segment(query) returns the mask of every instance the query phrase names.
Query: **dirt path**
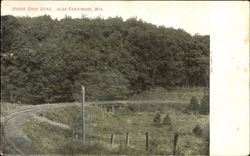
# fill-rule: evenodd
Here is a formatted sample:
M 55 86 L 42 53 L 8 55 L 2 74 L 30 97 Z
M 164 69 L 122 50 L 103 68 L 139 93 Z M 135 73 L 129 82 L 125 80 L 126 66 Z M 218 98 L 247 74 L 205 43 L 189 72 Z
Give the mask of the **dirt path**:
M 48 119 L 44 117 L 39 116 L 35 114 L 32 115 L 34 116 L 32 116 L 35 122 L 42 123 L 40 122 L 45 122 L 53 126 L 59 127 L 63 129 L 69 129 L 71 128 L 67 125 L 53 121 Z
M 43 122 L 47 122 L 55 126 L 58 126 L 62 128 L 70 128 L 65 125 L 51 121 L 51 120 L 33 115 L 39 112 L 46 111 L 50 111 L 56 109 L 63 108 L 71 106 L 75 106 L 79 104 L 75 103 L 67 103 L 65 104 L 61 103 L 59 104 L 48 104 L 32 106 L 15 106 L 15 108 L 11 110 L 2 110 L 5 115 L 4 118 L 5 123 L 3 129 L 4 135 L 3 139 L 1 136 L 2 142 L 2 146 L 4 147 L 3 152 L 3 153 L 12 154 L 23 154 L 21 155 L 33 154 L 31 143 L 31 141 L 23 131 L 22 132 L 21 126 L 25 123 L 30 121 L 34 121 L 38 120 Z

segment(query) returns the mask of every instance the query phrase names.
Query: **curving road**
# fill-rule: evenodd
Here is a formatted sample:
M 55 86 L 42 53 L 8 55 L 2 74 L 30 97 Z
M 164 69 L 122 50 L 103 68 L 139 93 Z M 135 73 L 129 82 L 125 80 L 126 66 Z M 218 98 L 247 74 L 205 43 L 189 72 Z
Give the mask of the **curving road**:
M 24 138 L 28 139 L 27 138 L 24 133 L 19 129 L 22 124 L 31 120 L 33 115 L 34 114 L 38 112 L 51 110 L 54 109 L 62 108 L 66 107 L 79 105 L 79 103 L 60 103 L 58 104 L 47 104 L 31 106 L 28 106 L 24 108 L 17 109 L 8 113 L 7 114 L 4 118 L 3 128 L 4 138 L 3 147 L 4 145 L 5 150 L 7 149 L 8 154 L 22 154 L 20 155 L 30 154 L 30 148 L 26 147 L 30 147 L 29 142 L 30 141 L 24 140 Z

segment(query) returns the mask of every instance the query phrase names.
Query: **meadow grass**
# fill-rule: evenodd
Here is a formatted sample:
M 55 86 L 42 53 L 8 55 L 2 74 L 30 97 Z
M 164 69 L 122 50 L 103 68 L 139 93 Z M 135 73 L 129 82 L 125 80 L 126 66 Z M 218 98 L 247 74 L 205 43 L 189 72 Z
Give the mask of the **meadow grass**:
M 23 128 L 24 130 L 32 140 L 35 151 L 42 153 L 45 151 L 49 151 L 51 153 L 67 153 L 72 155 L 79 154 L 116 155 L 170 155 L 173 151 L 173 140 L 174 134 L 179 134 L 179 137 L 176 151 L 178 155 L 203 155 L 207 153 L 209 133 L 209 116 L 205 115 L 201 115 L 183 111 L 186 106 L 183 106 L 177 103 L 178 104 L 159 104 L 155 105 L 151 104 L 147 105 L 143 104 L 126 104 L 118 108 L 113 112 L 108 112 L 104 109 L 93 105 L 86 105 L 86 137 L 87 143 L 84 147 L 80 141 L 81 129 L 81 114 L 80 107 L 74 106 L 51 112 L 43 112 L 39 114 L 54 121 L 63 123 L 69 125 L 72 129 L 67 132 L 63 132 L 59 129 L 55 131 L 54 128 L 49 125 L 34 123 L 26 123 Z M 203 89 L 198 90 L 200 91 L 195 90 L 191 93 L 186 93 L 184 90 L 182 94 L 176 91 L 171 91 L 171 93 L 165 93 L 166 97 L 173 95 L 180 94 L 178 99 L 188 99 L 188 96 L 202 96 Z M 157 125 L 153 122 L 156 113 L 160 113 L 162 118 L 168 114 L 171 119 L 171 126 L 161 125 L 163 124 Z M 192 131 L 196 125 L 200 125 L 203 132 L 202 136 L 200 137 L 195 136 Z M 145 151 L 145 134 L 147 131 L 149 135 L 149 147 L 148 151 Z M 129 147 L 126 149 L 126 132 L 130 133 Z M 78 135 L 78 139 L 72 140 L 72 131 L 74 127 L 74 133 Z M 115 135 L 114 143 L 111 148 L 111 134 Z M 137 98 L 143 98 L 143 95 L 137 95 Z M 157 95 L 151 92 L 152 97 Z M 46 132 L 49 135 L 42 135 Z M 51 144 L 55 144 L 52 146 L 48 146 Z M 63 140 L 64 144 L 61 143 Z
M 173 100 L 188 101 L 190 100 L 192 96 L 193 96 L 197 97 L 198 101 L 200 101 L 204 94 L 204 92 L 208 91 L 208 88 L 203 87 L 199 87 L 185 88 L 179 87 L 172 89 L 167 89 L 159 87 L 157 87 L 143 92 L 138 94 L 135 94 L 128 99 L 135 100 Z
M 33 122 L 28 122 L 21 126 L 23 130 L 32 141 L 32 146 L 34 153 L 57 153 L 57 148 L 63 145 L 63 144 L 71 135 L 69 134 L 71 134 L 70 130 L 66 130 L 56 127 L 55 127 L 43 122 L 39 123 Z

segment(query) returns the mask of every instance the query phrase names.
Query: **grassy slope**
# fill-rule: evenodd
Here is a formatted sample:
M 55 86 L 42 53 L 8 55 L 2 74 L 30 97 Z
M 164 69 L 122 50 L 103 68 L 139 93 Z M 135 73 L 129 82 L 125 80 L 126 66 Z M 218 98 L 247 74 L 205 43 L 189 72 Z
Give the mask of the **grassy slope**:
M 168 90 L 159 87 L 148 91 L 143 92 L 137 95 L 133 95 L 131 98 L 131 99 L 140 100 L 149 100 L 147 99 L 156 100 L 176 100 L 185 101 L 189 101 L 192 96 L 196 96 L 198 100 L 199 101 L 200 101 L 203 95 L 203 93 L 205 90 L 205 88 L 204 87 L 190 88 L 177 88 Z
M 69 130 L 63 130 L 63 129 L 52 126 L 46 123 L 41 123 L 29 122 L 22 125 L 22 128 L 24 131 L 32 141 L 32 147 L 35 153 L 58 153 L 58 152 L 57 148 L 64 145 L 64 144 L 71 135 L 71 131 Z
M 208 132 L 208 127 L 209 117 L 204 115 L 196 115 L 183 113 L 180 108 L 167 105 L 153 105 L 143 106 L 134 104 L 136 105 L 126 105 L 115 110 L 115 112 L 108 112 L 103 109 L 93 106 L 89 106 L 86 108 L 88 124 L 87 127 L 87 139 L 90 143 L 88 147 L 83 148 L 77 141 L 72 142 L 72 132 L 63 132 L 59 129 L 55 131 L 54 128 L 49 125 L 44 126 L 43 123 L 28 123 L 23 126 L 24 131 L 33 139 L 34 149 L 40 153 L 44 153 L 45 150 L 49 153 L 56 152 L 70 153 L 115 154 L 147 154 L 151 153 L 158 154 L 171 154 L 173 146 L 173 137 L 174 133 L 179 133 L 179 136 L 177 152 L 180 154 L 194 155 L 195 154 L 205 154 L 207 142 L 206 144 L 205 138 Z M 48 118 L 74 127 L 74 131 L 80 136 L 80 131 L 79 127 L 80 119 L 80 108 L 76 107 L 73 107 L 52 112 L 47 112 L 39 114 Z M 171 91 L 164 94 L 166 95 L 160 95 L 164 99 L 169 99 L 170 95 L 179 99 L 184 99 L 195 95 L 200 99 L 202 95 L 202 89 L 191 92 L 183 91 Z M 153 123 L 153 119 L 157 111 L 160 112 L 163 117 L 167 114 L 171 116 L 172 123 L 171 129 L 169 126 L 155 126 Z M 203 137 L 196 137 L 192 134 L 192 130 L 197 124 L 201 125 L 203 132 Z M 145 132 L 149 132 L 149 151 L 145 153 Z M 125 149 L 125 138 L 128 131 L 130 132 L 130 149 Z M 115 135 L 115 143 L 111 149 L 110 144 L 110 137 L 113 132 Z M 138 95 L 133 99 L 143 99 L 145 95 Z M 159 96 L 157 93 L 151 92 L 151 97 Z M 42 134 L 46 132 L 47 136 Z M 61 142 L 65 142 L 65 144 L 61 144 Z M 47 147 L 50 150 L 46 150 Z

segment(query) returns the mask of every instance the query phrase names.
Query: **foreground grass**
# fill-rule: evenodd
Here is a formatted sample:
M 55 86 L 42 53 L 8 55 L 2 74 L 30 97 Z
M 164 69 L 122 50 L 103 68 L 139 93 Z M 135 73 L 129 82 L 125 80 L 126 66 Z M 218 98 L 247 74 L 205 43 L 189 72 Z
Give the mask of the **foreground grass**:
M 166 105 L 160 105 L 154 106 L 150 105 L 148 109 L 157 107 L 161 108 L 161 112 L 162 116 L 169 114 L 171 118 L 172 122 L 172 126 L 167 126 L 161 125 L 157 126 L 153 124 L 153 119 L 155 115 L 155 112 L 145 111 L 138 111 L 130 105 L 120 108 L 113 113 L 103 113 L 99 108 L 95 108 L 95 114 L 99 114 L 95 122 L 92 122 L 92 126 L 95 131 L 95 138 L 108 143 L 109 143 L 111 134 L 115 134 L 116 138 L 114 147 L 122 150 L 125 146 L 125 142 L 126 132 L 130 132 L 130 149 L 138 152 L 139 153 L 145 153 L 145 133 L 148 132 L 149 136 L 149 153 L 154 154 L 172 154 L 173 148 L 173 137 L 175 133 L 179 133 L 178 150 L 179 154 L 188 154 L 190 155 L 205 154 L 206 143 L 205 139 L 208 134 L 208 117 L 206 116 L 185 114 L 177 110 Z M 197 125 L 201 125 L 203 132 L 203 137 L 195 137 L 192 132 L 193 128 Z
M 81 124 L 81 116 L 79 107 L 72 107 L 52 112 L 46 112 L 39 114 L 54 121 L 60 122 L 71 126 L 71 130 L 67 130 L 56 129 L 44 123 L 28 123 L 23 126 L 24 130 L 32 140 L 33 144 L 34 150 L 40 153 L 61 153 L 74 155 L 75 154 L 79 154 L 116 155 L 122 154 L 131 155 L 151 155 L 155 154 L 162 155 L 170 155 L 173 151 L 173 137 L 175 133 L 179 134 L 177 149 L 177 155 L 203 155 L 207 153 L 208 140 L 209 118 L 208 116 L 189 113 L 184 113 L 183 111 L 185 107 L 178 104 L 145 105 L 144 105 L 140 104 L 125 105 L 117 109 L 113 112 L 108 112 L 104 109 L 96 106 L 87 106 L 86 109 L 86 134 L 87 145 L 83 146 L 80 140 L 81 132 L 80 126 Z M 171 119 L 172 126 L 156 125 L 152 122 L 157 112 L 161 114 L 162 117 L 169 115 Z M 200 137 L 195 136 L 192 131 L 196 125 L 200 125 L 203 131 L 202 136 Z M 145 134 L 147 131 L 149 135 L 149 150 L 145 152 Z M 130 133 L 129 147 L 126 149 L 126 132 Z M 111 134 L 115 134 L 114 144 L 111 146 L 110 142 Z M 73 139 L 73 131 L 75 136 L 79 136 L 73 140 Z
M 58 153 L 58 152 L 57 148 L 64 145 L 64 144 L 68 139 L 71 135 L 70 136 L 71 132 L 70 130 L 66 130 L 56 127 L 50 125 L 46 123 L 44 123 L 28 122 L 21 126 L 24 131 L 32 141 L 32 147 L 34 151 L 34 153 L 44 153 L 46 150 L 46 153 Z

